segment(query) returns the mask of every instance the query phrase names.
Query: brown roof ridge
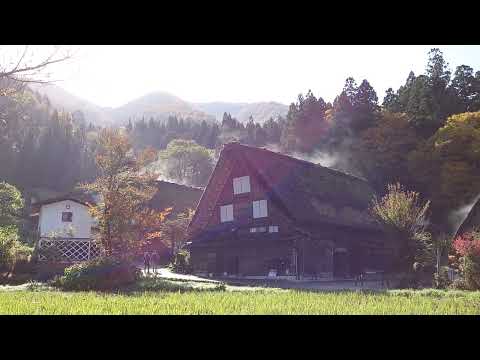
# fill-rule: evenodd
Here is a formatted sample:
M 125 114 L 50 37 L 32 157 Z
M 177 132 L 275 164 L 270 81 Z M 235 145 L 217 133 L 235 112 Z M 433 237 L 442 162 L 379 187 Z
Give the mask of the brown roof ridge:
M 272 151 L 267 149 L 263 147 L 261 148 L 253 146 L 242 144 L 238 142 L 232 142 L 224 145 L 224 149 L 226 147 L 232 148 L 230 147 L 238 146 L 246 148 L 252 150 L 257 151 L 261 151 L 278 156 L 290 161 L 294 161 L 301 164 L 308 166 L 315 167 L 324 170 L 329 171 L 337 175 L 344 176 L 368 183 L 366 179 L 346 172 L 324 166 L 288 155 L 281 153 Z
M 191 225 L 195 223 L 197 219 L 199 211 L 198 211 L 203 200 L 206 195 L 207 190 L 209 187 L 216 174 L 219 170 L 219 165 L 222 154 L 221 153 L 214 168 L 211 173 L 207 183 L 198 202 L 191 220 L 190 221 L 187 228 L 190 229 Z
M 164 183 L 169 184 L 176 185 L 180 187 L 185 187 L 191 189 L 200 190 L 204 190 L 204 188 L 202 187 L 198 187 L 189 185 L 181 184 L 174 182 L 163 180 L 158 180 L 158 179 L 154 181 L 157 183 Z

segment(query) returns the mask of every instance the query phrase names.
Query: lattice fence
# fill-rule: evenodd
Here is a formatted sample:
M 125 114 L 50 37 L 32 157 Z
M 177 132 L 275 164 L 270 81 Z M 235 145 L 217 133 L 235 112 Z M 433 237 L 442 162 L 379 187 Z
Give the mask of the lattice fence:
M 41 238 L 38 243 L 39 259 L 41 261 L 72 262 L 77 262 L 84 261 L 98 257 L 101 253 L 101 248 L 93 241 L 89 239 L 59 239 Z

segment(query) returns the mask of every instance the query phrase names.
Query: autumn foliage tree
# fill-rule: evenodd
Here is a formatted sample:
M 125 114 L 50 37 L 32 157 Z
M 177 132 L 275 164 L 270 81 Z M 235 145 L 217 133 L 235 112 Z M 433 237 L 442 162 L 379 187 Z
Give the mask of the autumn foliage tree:
M 107 256 L 118 252 L 125 253 L 131 252 L 141 246 L 149 231 L 153 231 L 158 228 L 168 214 L 168 210 L 158 212 L 145 206 L 156 190 L 154 184 L 155 176 L 147 171 L 140 171 L 151 159 L 152 153 L 148 151 L 135 156 L 128 138 L 119 129 L 105 129 L 99 134 L 96 161 L 100 175 L 93 183 L 80 185 L 83 189 L 99 195 L 101 199 L 96 205 L 91 208 L 91 213 L 98 222 L 98 237 L 105 250 Z
M 186 183 L 195 186 L 203 186 L 206 184 L 214 166 L 212 151 L 198 144 L 192 140 L 187 140 L 177 139 L 170 142 L 165 150 L 160 153 L 160 157 L 165 168 L 163 172 L 169 178 L 171 178 L 178 182 Z
M 20 241 L 18 228 L 22 213 L 21 212 L 24 205 L 24 202 L 20 192 L 13 186 L 4 182 L 0 182 L 0 270 L 6 269 L 11 272 L 17 259 L 22 255 L 28 255 L 31 249 L 30 249 Z
M 409 172 L 416 176 L 412 179 L 420 190 L 427 196 L 433 200 L 432 204 L 433 210 L 437 215 L 437 223 L 445 219 L 450 211 L 472 201 L 480 192 L 480 112 L 453 115 L 448 118 L 446 124 L 441 128 L 426 142 L 409 155 Z
M 181 248 L 185 242 L 187 238 L 187 229 L 190 222 L 193 216 L 194 211 L 189 208 L 186 212 L 178 214 L 176 218 L 167 220 L 162 224 L 161 231 L 161 236 L 162 242 L 172 249 L 172 254 L 175 256 Z
M 385 185 L 389 183 L 399 182 L 405 184 L 410 183 L 410 175 L 408 172 L 408 154 L 415 149 L 420 140 L 411 124 L 407 115 L 402 113 L 392 113 L 388 111 L 382 111 L 378 120 L 377 126 L 371 127 L 361 133 L 359 137 L 358 148 L 355 152 L 358 161 L 356 163 L 360 170 L 377 189 L 384 189 Z
M 464 277 L 465 282 L 468 288 L 473 290 L 480 289 L 480 231 L 476 230 L 456 237 L 453 243 L 453 247 L 460 261 L 460 269 Z
M 378 222 L 389 232 L 393 239 L 398 245 L 398 270 L 410 273 L 413 269 L 414 262 L 424 264 L 431 260 L 431 235 L 426 230 L 427 220 L 427 212 L 429 208 L 429 201 L 422 203 L 417 192 L 407 190 L 401 184 L 397 183 L 388 185 L 386 194 L 380 199 L 374 198 L 371 208 L 371 212 Z

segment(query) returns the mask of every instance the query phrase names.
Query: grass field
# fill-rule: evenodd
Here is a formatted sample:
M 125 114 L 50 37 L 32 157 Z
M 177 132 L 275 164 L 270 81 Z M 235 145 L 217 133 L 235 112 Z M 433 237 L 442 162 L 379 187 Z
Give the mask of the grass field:
M 32 291 L 26 290 L 18 291 L 0 291 L 0 314 L 480 314 L 480 292 L 445 291 L 433 290 L 413 291 L 409 290 L 380 292 L 376 293 L 355 291 L 325 292 L 311 292 L 291 290 L 285 291 L 232 291 L 210 290 L 192 290 L 184 292 L 173 291 L 139 292 L 128 294 L 109 294 L 89 292 Z

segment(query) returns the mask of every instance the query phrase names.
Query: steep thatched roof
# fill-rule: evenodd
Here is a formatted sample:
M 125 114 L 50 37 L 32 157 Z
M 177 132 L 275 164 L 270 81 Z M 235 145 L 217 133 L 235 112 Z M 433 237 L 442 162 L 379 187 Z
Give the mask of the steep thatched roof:
M 173 216 L 186 211 L 189 209 L 195 209 L 202 194 L 203 189 L 174 183 L 165 181 L 156 181 L 157 191 L 149 202 L 150 207 L 157 210 L 163 210 L 166 208 L 173 207 L 171 215 Z
M 282 202 L 290 216 L 300 222 L 315 223 L 321 221 L 341 225 L 360 227 L 376 227 L 371 217 L 366 213 L 375 192 L 366 181 L 348 174 L 299 159 L 267 150 L 238 144 L 230 144 L 227 148 L 231 151 L 239 152 L 266 183 L 267 188 L 271 189 L 271 195 Z
M 476 228 L 480 228 L 480 199 L 478 199 L 461 225 L 457 231 L 456 236 L 467 232 L 471 231 Z

